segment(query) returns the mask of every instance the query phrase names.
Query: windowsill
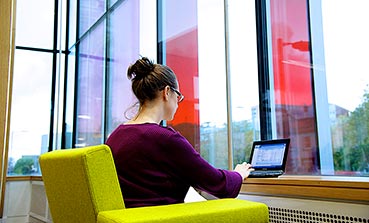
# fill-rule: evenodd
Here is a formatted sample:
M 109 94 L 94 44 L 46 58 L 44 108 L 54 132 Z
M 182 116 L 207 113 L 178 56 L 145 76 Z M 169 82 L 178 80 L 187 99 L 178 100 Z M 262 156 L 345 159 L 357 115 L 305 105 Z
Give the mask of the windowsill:
M 267 196 L 272 196 L 296 198 L 322 199 L 325 200 L 335 200 L 347 202 L 360 203 L 369 204 L 369 177 L 347 177 L 325 176 L 305 176 L 285 175 L 278 178 L 248 178 L 243 184 L 241 188 L 241 194 Z M 7 181 L 23 181 L 27 180 L 38 181 L 42 181 L 42 176 L 12 176 L 7 178 Z
M 28 181 L 26 180 L 33 181 L 42 181 L 42 176 L 38 175 L 31 176 L 29 175 L 27 176 L 8 176 L 6 177 L 6 181 Z
M 288 197 L 333 200 L 338 200 L 347 202 L 362 203 L 369 204 L 369 177 L 348 177 L 326 176 L 304 176 L 286 175 L 278 178 L 248 178 L 243 184 L 241 188 L 241 193 L 250 195 L 273 196 L 279 196 Z

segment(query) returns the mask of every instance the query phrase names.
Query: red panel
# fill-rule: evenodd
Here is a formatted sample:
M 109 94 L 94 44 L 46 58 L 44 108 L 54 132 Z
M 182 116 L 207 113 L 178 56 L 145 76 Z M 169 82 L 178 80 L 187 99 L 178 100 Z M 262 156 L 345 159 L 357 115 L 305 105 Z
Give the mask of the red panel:
M 199 102 L 198 95 L 195 95 L 198 84 L 198 38 L 197 27 L 193 28 L 172 39 L 168 39 L 166 45 L 166 64 L 173 69 L 177 76 L 182 94 L 185 95 L 184 101 L 180 103 L 177 112 L 173 121 L 168 124 L 173 126 L 184 135 L 197 150 L 199 150 L 200 141 L 199 124 L 199 117 L 198 104 Z
M 167 65 L 171 67 L 176 74 L 180 85 L 180 90 L 185 96 L 185 100 L 181 102 L 177 111 L 175 118 L 172 122 L 174 124 L 182 123 L 184 122 L 188 123 L 198 124 L 199 120 L 199 115 L 198 110 L 195 110 L 195 104 L 198 104 L 199 100 L 197 94 L 195 97 L 195 84 L 197 82 L 198 72 L 197 37 L 197 29 L 189 31 L 189 32 L 167 42 L 167 57 L 166 59 Z
M 308 13 L 308 6 L 306 0 L 271 0 L 271 15 L 272 46 L 275 102 L 275 108 L 277 132 L 277 137 L 282 138 L 288 137 L 291 138 L 291 144 L 287 166 L 287 173 L 291 174 L 295 173 L 300 174 L 315 174 L 319 173 L 317 140 L 315 110 L 313 101 L 313 84 L 309 41 L 310 43 Z
M 312 82 L 310 65 L 309 42 L 307 7 L 306 0 L 271 0 L 271 13 L 272 31 L 274 82 L 276 96 L 275 99 L 276 104 L 289 105 L 312 105 L 313 100 L 312 89 Z

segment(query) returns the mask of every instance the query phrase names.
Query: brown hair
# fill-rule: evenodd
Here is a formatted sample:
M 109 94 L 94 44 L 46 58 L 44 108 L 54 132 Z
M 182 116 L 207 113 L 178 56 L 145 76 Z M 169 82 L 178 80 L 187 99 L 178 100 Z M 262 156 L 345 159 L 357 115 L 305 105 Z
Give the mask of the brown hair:
M 135 63 L 129 66 L 127 72 L 127 76 L 132 82 L 132 90 L 141 105 L 147 100 L 152 100 L 156 98 L 158 91 L 163 90 L 167 85 L 173 88 L 177 88 L 177 79 L 172 69 L 167 66 L 159 64 L 155 64 L 146 57 L 141 57 L 143 58 L 137 60 Z

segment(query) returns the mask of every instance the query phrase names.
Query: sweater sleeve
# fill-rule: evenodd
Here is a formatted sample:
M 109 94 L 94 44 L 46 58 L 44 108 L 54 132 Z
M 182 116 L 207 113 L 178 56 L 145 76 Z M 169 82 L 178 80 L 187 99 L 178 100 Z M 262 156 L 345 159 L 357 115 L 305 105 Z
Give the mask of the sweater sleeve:
M 174 133 L 167 142 L 168 144 L 166 151 L 170 159 L 166 161 L 172 175 L 173 176 L 195 188 L 205 191 L 219 198 L 236 197 L 239 193 L 242 183 L 242 178 L 240 174 L 234 171 L 223 170 L 215 168 L 206 161 L 200 155 L 185 138 L 178 133 Z

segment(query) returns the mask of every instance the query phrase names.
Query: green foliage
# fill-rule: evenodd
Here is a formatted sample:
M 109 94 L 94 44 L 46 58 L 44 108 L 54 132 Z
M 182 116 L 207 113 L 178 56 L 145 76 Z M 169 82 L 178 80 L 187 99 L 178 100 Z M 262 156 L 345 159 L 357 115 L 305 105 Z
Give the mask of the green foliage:
M 201 132 L 200 137 L 201 137 L 200 141 L 201 143 L 200 150 L 201 156 L 213 165 L 219 168 L 223 168 L 228 169 L 228 158 L 227 160 L 228 155 L 227 142 L 228 142 L 227 137 L 227 129 L 225 125 L 221 126 L 214 126 L 208 125 L 211 123 L 205 123 L 200 126 Z
M 339 151 L 334 152 L 333 156 L 334 160 L 334 166 L 335 170 L 341 171 L 344 170 L 344 166 L 343 153 L 342 148 L 338 150 Z
M 228 149 L 227 141 L 228 143 L 227 132 L 227 126 L 210 126 L 209 123 L 205 123 L 200 126 L 201 132 L 201 148 L 200 152 L 202 157 L 208 161 L 213 165 L 220 168 L 228 169 Z M 253 128 L 252 124 L 248 121 L 242 121 L 238 122 L 232 122 L 233 157 L 233 161 L 234 165 L 247 161 L 248 161 L 250 155 L 253 138 Z
M 27 158 L 22 158 L 18 160 L 17 160 L 16 164 L 15 164 L 13 172 L 16 174 L 20 174 L 24 175 L 32 173 L 34 170 L 34 163 L 33 159 Z
M 254 133 L 252 123 L 251 123 L 247 121 L 239 121 L 241 122 L 237 122 L 233 123 L 233 161 L 234 165 L 244 162 L 248 162 L 250 157 L 251 149 L 254 137 Z
M 369 175 L 369 92 L 367 89 L 363 96 L 363 102 L 347 117 L 341 118 L 340 120 L 342 124 L 343 134 L 343 147 L 335 148 L 334 157 L 334 162 L 335 170 L 342 171 L 348 171 L 361 172 L 362 175 Z
M 14 158 L 10 157 L 8 161 L 8 167 L 7 172 L 8 174 L 13 172 L 14 168 L 14 164 L 15 166 L 14 162 Z

